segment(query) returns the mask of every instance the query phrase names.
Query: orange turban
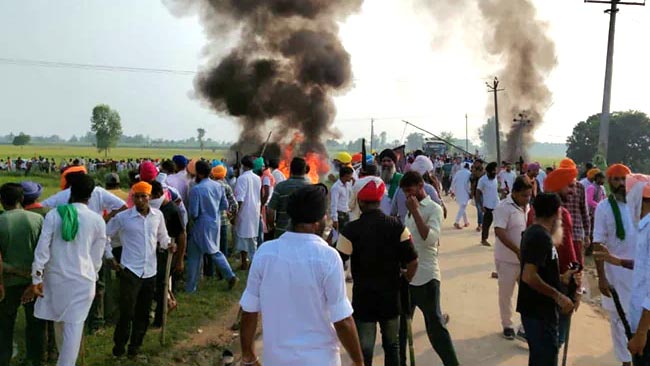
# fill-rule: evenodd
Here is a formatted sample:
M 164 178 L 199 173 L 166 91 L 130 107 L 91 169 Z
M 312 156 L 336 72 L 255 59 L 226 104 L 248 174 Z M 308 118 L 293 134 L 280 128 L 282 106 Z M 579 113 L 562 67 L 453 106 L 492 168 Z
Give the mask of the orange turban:
M 601 170 L 597 168 L 591 168 L 587 173 L 587 178 L 591 180 L 593 180 L 596 174 L 601 173 Z
M 626 166 L 622 164 L 614 164 L 609 167 L 606 172 L 606 176 L 609 178 L 614 177 L 625 177 L 630 174 L 631 174 L 631 170 Z
M 191 175 L 195 176 L 196 174 L 196 164 L 197 160 L 196 159 L 192 159 L 188 164 L 186 169 Z
M 564 188 L 569 186 L 577 177 L 578 173 L 577 169 L 567 168 L 559 168 L 548 174 L 548 175 L 544 183 L 544 192 L 552 192 L 556 193 L 560 191 Z
M 85 174 L 87 174 L 86 168 L 83 166 L 71 166 L 64 171 L 61 176 L 60 183 L 60 187 L 62 191 L 66 188 L 67 184 L 66 176 L 71 173 L 76 173 L 81 172 Z
M 146 182 L 138 182 L 131 187 L 133 194 L 144 193 L 148 195 L 151 195 L 152 189 L 152 185 Z
M 559 168 L 565 168 L 572 169 L 577 168 L 577 166 L 573 160 L 569 158 L 565 158 L 560 161 Z
M 219 165 L 211 169 L 211 175 L 216 179 L 222 179 L 226 176 L 227 170 L 223 165 Z

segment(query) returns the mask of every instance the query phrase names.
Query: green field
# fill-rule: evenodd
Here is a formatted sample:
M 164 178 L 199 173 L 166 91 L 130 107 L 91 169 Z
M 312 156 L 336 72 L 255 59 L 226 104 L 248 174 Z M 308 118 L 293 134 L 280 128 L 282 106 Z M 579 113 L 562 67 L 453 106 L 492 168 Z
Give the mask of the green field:
M 48 158 L 54 158 L 58 164 L 62 158 L 68 159 L 81 157 L 88 158 L 95 158 L 104 159 L 104 154 L 99 152 L 93 147 L 76 146 L 54 145 L 27 145 L 22 147 L 18 147 L 11 145 L 0 145 L 0 159 L 6 159 L 9 155 L 13 160 L 18 157 L 27 158 L 42 156 Z M 107 157 L 114 160 L 121 160 L 131 158 L 146 158 L 157 159 L 170 158 L 174 155 L 181 154 L 189 158 L 196 157 L 202 157 L 208 159 L 222 158 L 226 155 L 226 150 L 204 150 L 185 148 L 147 148 L 117 147 L 109 151 Z

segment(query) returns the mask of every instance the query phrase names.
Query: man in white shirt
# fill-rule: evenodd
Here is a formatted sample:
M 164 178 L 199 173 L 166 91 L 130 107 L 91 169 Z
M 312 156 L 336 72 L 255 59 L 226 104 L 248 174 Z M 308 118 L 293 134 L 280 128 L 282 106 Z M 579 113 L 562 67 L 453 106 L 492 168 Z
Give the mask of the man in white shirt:
M 269 162 L 269 166 L 271 170 L 272 176 L 273 176 L 275 181 L 275 185 L 286 180 L 287 179 L 282 172 L 278 169 L 279 167 L 279 160 L 277 159 L 270 159 Z
M 241 259 L 241 269 L 244 270 L 248 269 L 248 257 L 252 261 L 258 245 L 257 240 L 259 232 L 261 203 L 261 181 L 260 177 L 253 173 L 254 161 L 253 157 L 249 156 L 244 156 L 241 162 L 243 172 L 237 180 L 235 188 L 235 196 L 239 206 L 239 210 L 235 228 L 236 238 L 236 250 L 240 251 Z
M 506 196 L 512 192 L 514 183 L 517 176 L 515 172 L 512 169 L 512 164 L 506 161 L 504 165 L 504 169 L 499 173 L 498 178 L 500 186 L 500 190 L 503 196 Z
M 470 183 L 471 173 L 469 169 L 469 164 L 465 163 L 464 167 L 453 176 L 450 189 L 452 196 L 454 196 L 459 206 L 459 210 L 454 223 L 454 227 L 457 229 L 463 229 L 460 225 L 461 218 L 464 222 L 464 227 L 469 227 L 469 221 L 467 217 L 466 211 L 468 203 L 471 198 L 470 189 Z
M 254 348 L 258 317 L 261 312 L 263 324 L 264 364 L 268 366 L 340 366 L 339 340 L 349 354 L 354 366 L 363 366 L 363 359 L 355 325 L 352 315 L 352 307 L 346 294 L 342 262 L 336 250 L 328 246 L 321 236 L 326 225 L 327 191 L 323 185 L 310 185 L 293 192 L 289 199 L 288 212 L 293 224 L 289 231 L 276 240 L 267 242 L 260 248 L 252 265 L 247 286 L 240 303 L 243 310 L 241 332 L 242 365 L 253 366 L 261 365 Z
M 455 350 L 440 307 L 440 282 L 441 278 L 438 260 L 438 243 L 442 225 L 443 211 L 440 205 L 432 201 L 424 189 L 424 181 L 421 175 L 415 171 L 410 171 L 405 174 L 401 181 L 400 186 L 407 196 L 407 207 L 409 212 L 405 221 L 405 225 L 411 235 L 414 247 L 418 255 L 418 263 L 416 272 L 409 285 L 410 301 L 410 308 L 406 312 L 412 318 L 415 308 L 418 307 L 423 313 L 427 334 L 432 346 L 446 366 L 455 366 L 459 365 Z M 405 342 L 402 342 L 402 364 L 405 364 Z M 402 326 L 400 330 L 403 339 L 405 339 L 406 327 Z
M 529 209 L 529 204 L 532 194 L 532 186 L 524 177 L 518 177 L 510 187 L 512 192 L 508 197 L 499 203 L 493 213 L 496 239 L 494 254 L 496 269 L 498 276 L 498 293 L 500 314 L 504 337 L 509 340 L 514 340 L 516 335 L 512 318 L 513 310 L 512 302 L 515 286 L 519 278 L 521 270 L 520 259 L 520 246 L 522 234 L 527 229 L 527 220 Z
M 333 228 L 338 231 L 342 230 L 344 226 L 348 223 L 350 218 L 349 213 L 350 209 L 348 204 L 351 191 L 351 183 L 353 180 L 353 169 L 344 165 L 339 171 L 340 179 L 331 187 L 330 214 L 333 224 Z
M 636 245 L 636 231 L 626 200 L 626 176 L 631 173 L 628 168 L 620 164 L 616 164 L 609 167 L 606 173 L 612 194 L 609 199 L 599 203 L 595 211 L 593 236 L 594 250 L 599 250 L 605 246 L 612 255 L 621 258 L 633 258 Z M 597 259 L 596 264 L 598 275 L 598 284 L 602 295 L 601 299 L 603 308 L 609 312 L 610 325 L 615 354 L 621 363 L 631 362 L 632 358 L 627 348 L 627 340 L 621 320 L 616 310 L 615 305 L 611 297 L 610 286 L 616 290 L 624 307 L 625 312 L 628 313 L 633 281 L 633 273 L 630 269 L 614 266 Z
M 492 246 L 487 240 L 489 237 L 489 231 L 493 221 L 493 211 L 499 203 L 498 190 L 498 185 L 496 177 L 497 163 L 495 162 L 491 162 L 486 167 L 486 174 L 479 179 L 476 192 L 476 201 L 480 206 L 484 216 L 483 217 L 481 240 L 481 244 L 484 246 Z
M 187 207 L 188 203 L 190 184 L 190 178 L 186 169 L 188 163 L 188 159 L 184 156 L 180 155 L 176 155 L 172 157 L 175 167 L 175 174 L 169 174 L 167 178 L 166 183 L 170 186 L 176 189 L 179 193 L 183 202 Z
M 101 216 L 91 210 L 87 206 L 95 185 L 93 179 L 85 175 L 73 183 L 71 190 L 71 203 L 59 206 L 46 215 L 32 265 L 32 287 L 23 296 L 23 301 L 28 302 L 35 296 L 39 297 L 35 305 L 35 317 L 54 322 L 59 359 L 56 365 L 63 366 L 75 366 L 86 319 L 95 295 L 95 285 L 102 262 L 102 258 L 106 243 L 106 226 Z
M 149 203 L 152 187 L 149 183 L 140 182 L 132 186 L 134 207 L 118 214 L 110 221 L 107 227 L 107 237 L 119 237 L 122 247 L 122 253 L 119 265 L 114 258 L 110 250 L 106 250 L 106 257 L 113 260 L 113 266 L 119 268 L 120 286 L 120 315 L 115 329 L 113 355 L 119 357 L 124 355 L 126 346 L 130 339 L 128 350 L 129 357 L 137 357 L 149 324 L 149 316 L 154 295 L 155 283 L 157 271 L 157 248 L 168 249 L 173 253 L 176 245 L 171 244 L 166 228 L 163 213 L 157 209 L 150 207 Z

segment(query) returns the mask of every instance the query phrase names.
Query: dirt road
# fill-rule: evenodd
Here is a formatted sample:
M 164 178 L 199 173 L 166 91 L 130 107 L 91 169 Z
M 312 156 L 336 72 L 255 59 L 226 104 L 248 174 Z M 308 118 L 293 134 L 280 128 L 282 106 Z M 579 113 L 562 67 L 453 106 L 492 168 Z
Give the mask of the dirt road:
M 475 230 L 476 212 L 474 206 L 467 207 L 473 227 L 462 230 L 453 229 L 453 219 L 457 211 L 456 203 L 447 199 L 450 217 L 444 222 L 440 251 L 440 264 L 442 271 L 442 309 L 452 317 L 448 326 L 458 355 L 462 365 L 483 366 L 526 366 L 528 354 L 527 345 L 519 341 L 509 341 L 502 338 L 497 299 L 497 281 L 490 276 L 494 270 L 493 249 L 479 246 L 480 236 Z M 584 303 L 574 317 L 572 324 L 568 365 L 581 366 L 607 366 L 619 364 L 613 354 L 608 321 L 598 311 L 597 306 Z M 438 366 L 442 363 L 428 341 L 421 313 L 417 309 L 413 324 L 413 328 L 417 365 Z M 383 365 L 383 352 L 379 342 L 375 349 L 375 365 Z M 349 365 L 348 359 L 344 356 L 343 365 Z M 494 243 L 493 231 L 490 236 L 490 242 Z M 261 339 L 258 343 L 261 353 Z

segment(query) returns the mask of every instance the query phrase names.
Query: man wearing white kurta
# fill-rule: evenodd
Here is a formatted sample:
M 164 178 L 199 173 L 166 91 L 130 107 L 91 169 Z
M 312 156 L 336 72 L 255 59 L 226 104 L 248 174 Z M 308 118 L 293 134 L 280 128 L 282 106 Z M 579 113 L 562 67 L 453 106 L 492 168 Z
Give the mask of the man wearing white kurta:
M 630 172 L 628 168 L 617 164 L 607 169 L 607 175 L 613 196 L 598 205 L 595 212 L 593 242 L 607 247 L 611 254 L 620 258 L 634 258 L 636 239 L 636 231 L 629 210 L 625 201 L 625 178 Z M 627 340 L 622 323 L 617 313 L 609 288 L 611 286 L 616 290 L 626 313 L 628 313 L 630 300 L 633 274 L 632 270 L 597 261 L 597 267 L 599 279 L 599 287 L 602 294 L 602 305 L 610 314 L 610 323 L 615 353 L 621 363 L 630 363 L 632 359 L 627 347 Z M 612 206 L 612 201 L 615 201 L 616 206 Z
M 261 204 L 261 181 L 260 177 L 253 173 L 253 157 L 247 156 L 242 159 L 242 166 L 243 172 L 237 180 L 234 192 L 237 201 L 239 205 L 239 210 L 235 228 L 236 238 L 236 248 L 241 254 L 241 269 L 248 269 L 248 256 L 252 260 L 258 245 L 257 240 L 259 232 L 259 228 Z
M 471 199 L 470 194 L 470 181 L 471 173 L 469 169 L 469 164 L 465 164 L 464 168 L 458 171 L 453 177 L 451 185 L 451 191 L 455 198 L 459 206 L 459 210 L 454 223 L 454 228 L 461 229 L 460 222 L 462 218 L 465 227 L 469 226 L 466 210 L 468 203 Z
M 102 257 L 106 243 L 105 224 L 101 216 L 89 209 L 87 205 L 94 188 L 94 181 L 89 176 L 85 176 L 72 186 L 71 191 L 72 203 L 51 211 L 46 215 L 41 234 L 35 253 L 35 258 L 32 267 L 33 286 L 32 291 L 40 296 L 35 305 L 35 317 L 54 322 L 59 358 L 56 366 L 74 366 L 78 355 L 84 324 L 95 295 L 95 285 L 102 262 Z

